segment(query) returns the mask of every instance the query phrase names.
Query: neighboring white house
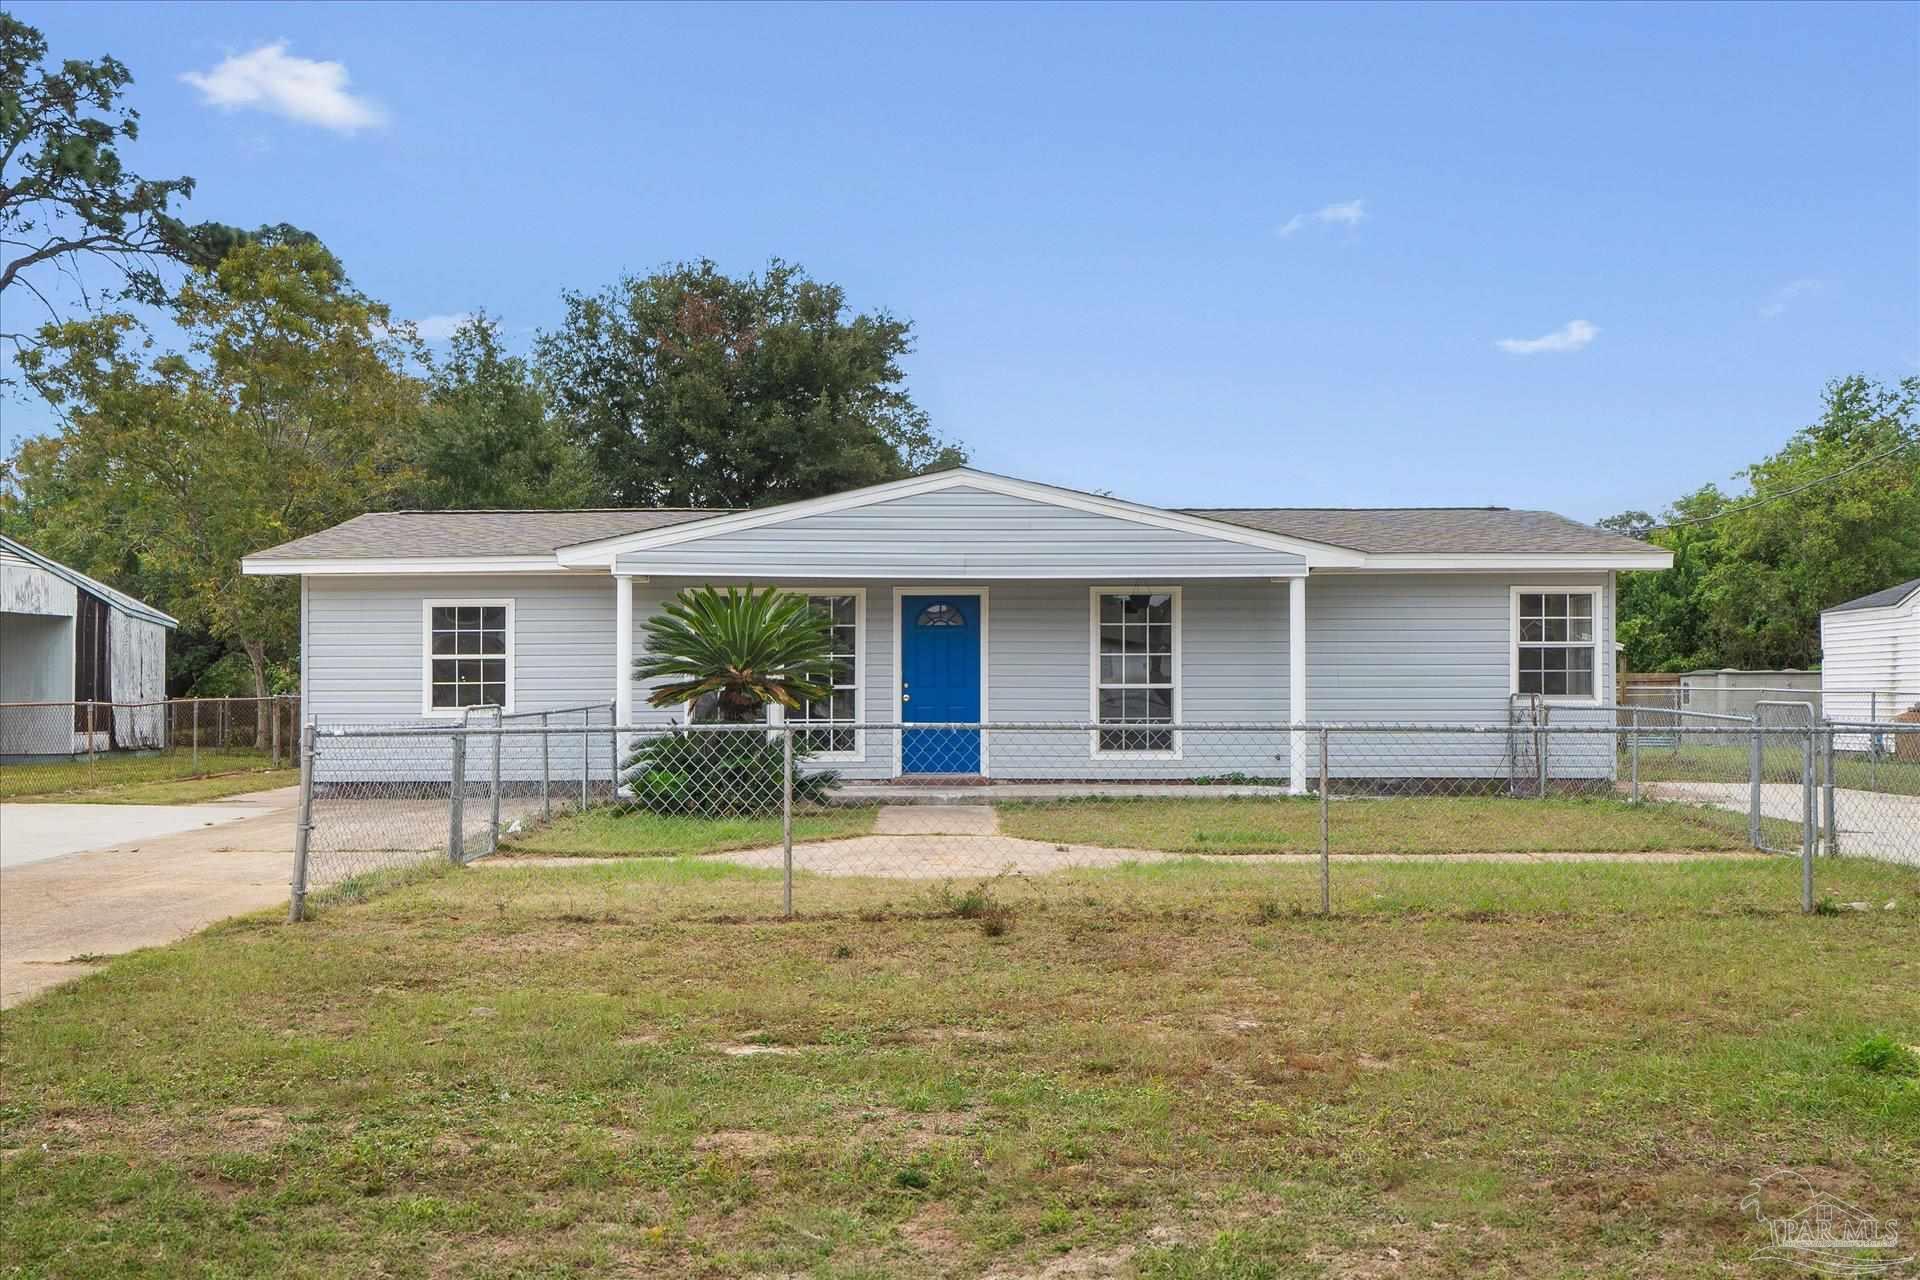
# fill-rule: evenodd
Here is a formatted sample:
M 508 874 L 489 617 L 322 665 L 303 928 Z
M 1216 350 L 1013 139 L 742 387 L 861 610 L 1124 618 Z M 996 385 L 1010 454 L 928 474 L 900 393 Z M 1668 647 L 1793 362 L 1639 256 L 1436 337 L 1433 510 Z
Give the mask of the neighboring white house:
M 73 754 L 93 750 L 154 748 L 164 745 L 166 656 L 166 634 L 178 625 L 172 617 L 7 538 L 0 537 L 0 756 Z M 48 704 L 96 704 L 91 712 L 84 706 Z
M 1669 552 L 1544 512 L 1488 508 L 1386 509 L 1163 509 L 959 468 L 832 496 L 748 511 L 680 510 L 405 512 L 372 514 L 246 558 L 246 573 L 300 576 L 303 715 L 324 726 L 412 719 L 444 724 L 471 704 L 496 703 L 518 712 L 610 701 L 622 725 L 675 724 L 679 712 L 651 709 L 631 675 L 638 624 L 690 585 L 775 584 L 809 597 L 833 621 L 839 671 L 833 694 L 794 718 L 817 729 L 809 744 L 850 777 L 879 779 L 924 773 L 1017 777 L 1185 778 L 1265 765 L 1305 786 L 1312 738 L 1287 726 L 1315 720 L 1503 723 L 1516 694 L 1555 704 L 1554 717 L 1612 723 L 1615 572 L 1668 567 Z M 1372 758 L 1367 773 L 1494 777 L 1510 765 L 1504 735 L 1405 742 Z M 1059 724 L 1047 733 L 911 731 L 912 723 Z M 1613 744 L 1598 736 L 1577 744 L 1590 777 L 1611 775 Z M 1274 728 L 1253 737 L 1184 732 L 1180 726 L 1228 723 Z
M 1836 722 L 1885 720 L 1920 707 L 1920 577 L 1824 610 L 1821 616 L 1822 686 L 1825 717 Z

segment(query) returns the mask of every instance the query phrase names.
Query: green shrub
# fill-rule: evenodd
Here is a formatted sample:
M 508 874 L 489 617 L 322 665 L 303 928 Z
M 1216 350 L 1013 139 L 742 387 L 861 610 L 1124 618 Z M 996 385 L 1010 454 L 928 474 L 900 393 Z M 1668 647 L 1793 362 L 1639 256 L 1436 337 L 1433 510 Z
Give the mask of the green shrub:
M 629 757 L 622 777 L 633 794 L 628 806 L 658 813 L 719 817 L 778 815 L 782 805 L 783 752 L 781 742 L 761 732 L 681 732 L 649 739 Z M 800 771 L 798 766 L 810 753 L 795 747 L 794 803 L 823 804 L 840 779 L 837 770 Z

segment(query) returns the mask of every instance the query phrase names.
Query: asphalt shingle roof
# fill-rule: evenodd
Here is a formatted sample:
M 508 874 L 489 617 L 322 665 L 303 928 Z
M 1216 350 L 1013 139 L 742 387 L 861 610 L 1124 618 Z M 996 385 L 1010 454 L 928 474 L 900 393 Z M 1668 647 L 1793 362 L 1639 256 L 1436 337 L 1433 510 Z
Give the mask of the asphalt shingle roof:
M 363 514 L 334 527 L 253 554 L 252 560 L 434 558 L 457 556 L 506 557 L 548 555 L 560 547 L 681 524 L 726 513 L 718 510 L 680 509 L 590 509 L 586 510 L 532 510 L 406 511 Z
M 566 546 L 693 522 L 728 513 L 717 509 L 598 509 L 590 510 L 502 510 L 368 513 L 323 531 L 254 554 L 253 560 L 437 558 L 459 556 L 509 557 L 546 555 Z M 1176 510 L 1205 519 L 1375 554 L 1628 553 L 1647 550 L 1646 544 L 1547 512 L 1491 508 L 1204 508 Z
M 1442 508 L 1185 508 L 1184 513 L 1289 537 L 1330 544 L 1374 554 L 1458 553 L 1465 554 L 1595 552 L 1627 553 L 1648 551 L 1648 544 L 1589 526 L 1551 512 L 1494 507 Z
M 1905 600 L 1907 596 L 1920 589 L 1920 577 L 1831 607 L 1823 612 L 1836 612 L 1893 606 Z

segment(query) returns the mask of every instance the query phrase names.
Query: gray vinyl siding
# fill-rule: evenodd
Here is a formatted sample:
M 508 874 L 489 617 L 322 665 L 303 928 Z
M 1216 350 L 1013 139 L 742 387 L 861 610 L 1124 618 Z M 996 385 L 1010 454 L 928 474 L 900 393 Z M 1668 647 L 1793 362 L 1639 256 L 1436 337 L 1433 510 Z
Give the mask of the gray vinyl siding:
M 739 575 L 771 580 L 857 579 L 907 575 L 917 581 L 1098 577 L 1217 578 L 1295 572 L 1305 563 L 1299 555 L 960 485 L 950 489 L 815 515 L 620 556 L 623 571 L 652 575 Z
M 1601 702 L 1613 702 L 1613 597 L 1606 575 L 1333 575 L 1308 580 L 1308 718 L 1316 722 L 1497 723 L 1506 717 L 1511 665 L 1511 589 L 1515 586 L 1599 588 Z M 422 601 L 428 598 L 514 599 L 515 711 L 525 712 L 614 698 L 614 586 L 604 575 L 553 575 L 309 578 L 305 676 L 309 711 L 324 726 L 421 721 Z M 988 771 L 996 778 L 1179 778 L 1233 772 L 1284 778 L 1289 746 L 1287 585 L 1263 580 L 1191 580 L 1137 574 L 1124 585 L 1181 586 L 1180 718 L 1185 724 L 1254 724 L 1254 730 L 1188 730 L 1178 760 L 1095 755 L 1083 729 L 991 734 L 987 746 Z M 987 716 L 990 723 L 1083 724 L 1092 717 L 1090 580 L 955 582 L 930 579 L 904 584 L 915 594 L 986 588 Z M 1338 777 L 1499 776 L 1508 769 L 1506 736 L 1370 736 L 1337 738 L 1331 769 Z M 837 587 L 824 575 L 795 587 L 864 590 L 862 718 L 870 724 L 896 723 L 897 622 L 894 580 L 866 580 Z M 1612 741 L 1599 736 L 1556 745 L 1554 775 L 1611 776 Z M 718 575 L 651 579 L 634 585 L 637 653 L 644 621 L 687 585 L 741 580 Z M 865 734 L 863 759 L 833 763 L 851 778 L 892 776 L 898 733 L 874 728 Z M 554 777 L 578 777 L 579 750 L 572 735 L 555 743 L 550 763 Z M 635 723 L 671 725 L 679 713 L 648 708 L 644 687 L 635 688 Z M 1608 723 L 1606 712 L 1561 705 L 1552 711 L 1553 723 Z M 538 776 L 538 758 L 523 746 L 502 770 L 508 778 Z M 421 753 L 405 770 L 445 771 L 443 751 Z M 609 765 L 610 750 L 597 735 L 588 741 L 596 776 Z M 332 777 L 323 744 L 318 777 Z
M 514 603 L 514 712 L 519 713 L 613 701 L 615 586 L 605 575 L 475 575 L 308 577 L 303 631 L 308 648 L 303 667 L 307 714 L 321 726 L 315 779 L 323 783 L 357 777 L 442 779 L 448 772 L 446 740 L 345 739 L 330 754 L 326 735 L 359 726 L 404 724 L 440 726 L 460 723 L 458 717 L 423 717 L 423 601 L 430 599 L 511 599 Z M 539 747 L 533 738 L 504 739 L 502 777 L 523 782 L 540 777 Z M 583 748 L 580 738 L 571 734 L 553 741 L 548 764 L 554 779 L 579 779 Z M 612 747 L 604 734 L 594 734 L 584 745 L 594 778 L 610 777 Z M 486 761 L 469 761 L 469 777 L 482 778 Z

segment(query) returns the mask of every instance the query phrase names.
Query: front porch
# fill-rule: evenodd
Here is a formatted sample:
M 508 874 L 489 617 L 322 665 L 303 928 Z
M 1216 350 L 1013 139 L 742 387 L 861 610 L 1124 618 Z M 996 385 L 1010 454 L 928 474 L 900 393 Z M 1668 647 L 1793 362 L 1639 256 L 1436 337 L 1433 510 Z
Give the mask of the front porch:
M 958 792 L 993 784 L 1056 782 L 1157 787 L 1233 777 L 1303 795 L 1312 776 L 1309 736 L 1296 727 L 1309 718 L 1307 580 L 1304 572 L 1257 579 L 1212 578 L 1150 583 L 1006 577 L 984 582 L 820 581 L 777 585 L 808 597 L 832 628 L 835 667 L 830 697 L 774 719 L 808 727 L 798 741 L 812 765 L 838 770 L 851 785 Z M 613 576 L 615 717 L 620 724 L 638 727 L 681 723 L 682 710 L 653 708 L 633 674 L 639 623 L 692 586 L 765 585 L 753 578 L 706 579 L 616 572 Z

